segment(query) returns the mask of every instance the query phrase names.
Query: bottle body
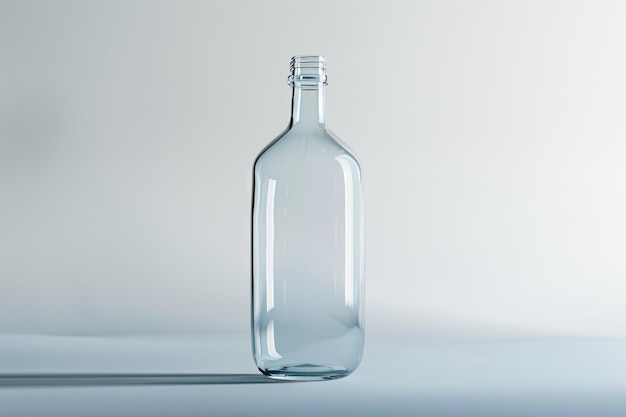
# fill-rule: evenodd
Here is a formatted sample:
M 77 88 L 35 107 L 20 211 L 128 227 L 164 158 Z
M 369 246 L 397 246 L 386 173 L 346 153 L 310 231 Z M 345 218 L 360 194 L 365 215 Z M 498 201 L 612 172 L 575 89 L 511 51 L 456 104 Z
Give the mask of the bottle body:
M 361 169 L 357 160 L 323 124 L 292 123 L 289 129 L 260 154 L 255 163 L 252 229 L 253 241 L 252 324 L 254 357 L 259 370 L 271 377 L 285 379 L 331 379 L 348 375 L 359 365 L 363 349 L 363 203 Z

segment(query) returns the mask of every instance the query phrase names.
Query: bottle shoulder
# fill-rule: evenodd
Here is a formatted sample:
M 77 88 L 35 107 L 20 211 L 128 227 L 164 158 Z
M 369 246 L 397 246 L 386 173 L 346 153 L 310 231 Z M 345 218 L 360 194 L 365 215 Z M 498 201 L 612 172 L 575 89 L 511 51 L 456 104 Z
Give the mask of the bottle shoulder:
M 282 160 L 287 159 L 306 161 L 326 159 L 333 159 L 341 155 L 343 158 L 352 159 L 360 170 L 360 163 L 354 152 L 334 133 L 325 126 L 314 129 L 310 128 L 288 128 L 280 134 L 261 151 L 257 157 L 255 162 L 255 166 L 270 163 L 274 160 L 278 159 Z
M 360 170 L 360 167 L 361 163 L 355 152 L 333 132 L 331 131 L 330 131 L 327 127 L 326 132 L 332 139 L 335 142 L 341 147 L 346 155 L 352 158 Z

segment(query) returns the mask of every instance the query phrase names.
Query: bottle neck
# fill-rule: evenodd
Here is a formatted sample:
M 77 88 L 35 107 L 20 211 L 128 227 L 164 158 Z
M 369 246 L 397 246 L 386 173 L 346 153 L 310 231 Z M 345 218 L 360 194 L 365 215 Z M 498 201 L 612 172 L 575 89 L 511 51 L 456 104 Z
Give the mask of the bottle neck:
M 325 126 L 326 122 L 325 117 L 325 86 L 321 83 L 317 88 L 303 87 L 298 85 L 294 85 L 292 103 L 292 113 L 290 127 L 301 126 L 313 126 L 318 125 Z
M 323 56 L 313 55 L 300 55 L 292 57 L 290 64 L 290 75 L 288 79 L 289 83 L 293 88 L 292 113 L 290 128 L 307 126 L 310 127 L 320 126 L 325 127 L 325 86 L 327 82 L 326 71 L 326 61 Z

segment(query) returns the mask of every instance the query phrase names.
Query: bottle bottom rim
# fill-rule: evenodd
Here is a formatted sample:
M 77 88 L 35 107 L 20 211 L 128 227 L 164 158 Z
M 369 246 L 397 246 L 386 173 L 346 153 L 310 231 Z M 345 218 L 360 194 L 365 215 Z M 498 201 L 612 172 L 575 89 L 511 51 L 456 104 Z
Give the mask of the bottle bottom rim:
M 273 367 L 266 369 L 259 369 L 263 374 L 273 379 L 299 381 L 316 381 L 337 379 L 345 377 L 352 373 L 352 370 L 339 366 L 334 366 L 307 364 L 290 364 L 277 367 Z

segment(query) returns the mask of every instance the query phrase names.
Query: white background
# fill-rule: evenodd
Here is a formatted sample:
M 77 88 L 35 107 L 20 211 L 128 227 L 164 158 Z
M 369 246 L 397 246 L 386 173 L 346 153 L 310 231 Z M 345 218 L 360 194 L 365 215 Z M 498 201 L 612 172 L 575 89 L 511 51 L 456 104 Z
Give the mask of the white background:
M 626 337 L 626 4 L 621 2 L 488 2 L 331 2 L 255 1 L 173 2 L 1 2 L 0 7 L 0 332 L 61 334 L 247 331 L 249 322 L 251 168 L 256 154 L 288 124 L 291 91 L 285 82 L 292 54 L 325 54 L 328 64 L 327 107 L 329 126 L 355 150 L 363 165 L 366 197 L 366 256 L 367 328 L 372 333 Z

